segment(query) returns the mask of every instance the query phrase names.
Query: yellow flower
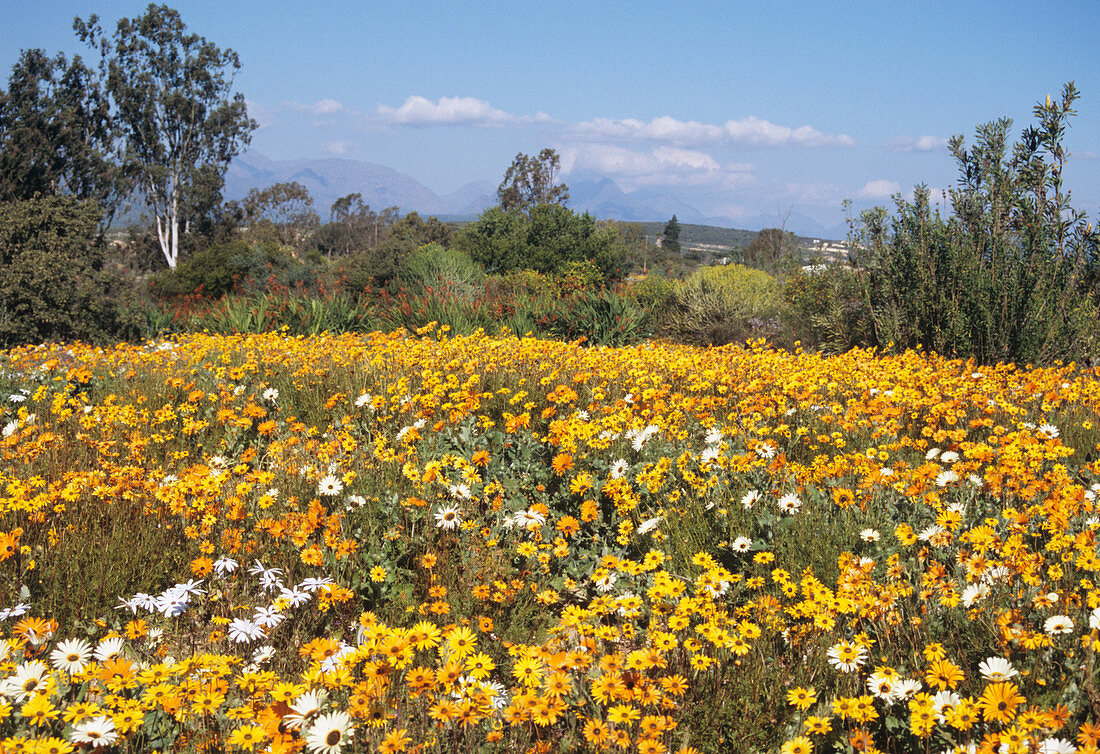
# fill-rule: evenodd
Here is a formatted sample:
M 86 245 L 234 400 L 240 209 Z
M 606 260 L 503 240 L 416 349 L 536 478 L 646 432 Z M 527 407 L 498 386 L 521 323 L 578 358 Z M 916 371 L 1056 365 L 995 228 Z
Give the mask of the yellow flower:
M 812 741 L 807 737 L 801 736 L 784 743 L 781 748 L 781 754 L 812 754 L 813 750 L 813 746 Z
M 806 710 L 818 700 L 814 689 L 798 687 L 788 691 L 787 696 L 788 704 L 797 708 L 802 711 Z

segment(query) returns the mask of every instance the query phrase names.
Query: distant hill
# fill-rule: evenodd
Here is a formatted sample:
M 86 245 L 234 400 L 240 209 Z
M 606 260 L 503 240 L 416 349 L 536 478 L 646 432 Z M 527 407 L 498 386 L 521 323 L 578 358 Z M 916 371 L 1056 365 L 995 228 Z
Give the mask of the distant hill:
M 451 212 L 451 207 L 432 191 L 415 179 L 391 168 L 376 164 L 337 158 L 319 159 L 272 160 L 260 154 L 250 152 L 233 160 L 225 176 L 224 196 L 228 199 L 241 199 L 253 188 L 264 188 L 275 183 L 295 181 L 305 186 L 313 197 L 318 215 L 327 220 L 330 207 L 336 199 L 357 192 L 362 194 L 364 202 L 376 210 L 397 205 L 403 212 L 414 211 L 429 215 L 445 214 Z
M 414 178 L 382 165 L 341 158 L 274 160 L 254 151 L 233 160 L 225 176 L 224 196 L 228 199 L 243 199 L 252 188 L 265 188 L 275 183 L 295 181 L 304 185 L 314 199 L 316 210 L 323 220 L 328 220 L 330 206 L 337 199 L 357 191 L 375 211 L 396 205 L 403 214 L 414 210 L 422 215 L 460 222 L 475 219 L 485 209 L 496 204 L 496 183 L 486 180 L 472 182 L 442 197 Z M 581 174 L 568 176 L 571 209 L 580 212 L 588 211 L 599 219 L 644 223 L 650 236 L 660 232 L 674 213 L 683 225 L 682 243 L 717 247 L 712 251 L 748 245 L 759 228 L 784 227 L 806 238 L 838 239 L 845 238 L 846 228 L 826 228 L 808 217 L 794 213 L 784 217 L 762 216 L 746 223 L 748 230 L 732 229 L 730 218 L 710 217 L 680 200 L 658 192 L 642 189 L 627 193 L 611 178 Z

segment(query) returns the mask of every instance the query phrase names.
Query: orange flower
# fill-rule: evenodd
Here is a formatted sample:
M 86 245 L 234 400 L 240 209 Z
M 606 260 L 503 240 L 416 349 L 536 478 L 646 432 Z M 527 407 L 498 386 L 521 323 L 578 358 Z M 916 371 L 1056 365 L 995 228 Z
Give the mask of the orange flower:
M 566 453 L 560 453 L 555 456 L 552 462 L 552 467 L 554 474 L 560 476 L 567 471 L 573 468 L 574 462 L 573 457 Z

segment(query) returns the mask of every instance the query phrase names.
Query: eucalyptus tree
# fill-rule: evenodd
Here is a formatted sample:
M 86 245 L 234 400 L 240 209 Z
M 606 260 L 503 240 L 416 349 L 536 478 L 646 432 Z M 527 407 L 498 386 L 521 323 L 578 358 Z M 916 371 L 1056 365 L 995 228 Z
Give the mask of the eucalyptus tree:
M 112 106 L 112 115 L 120 130 L 122 167 L 154 214 L 160 248 L 170 268 L 175 268 L 179 259 L 181 231 L 186 232 L 188 220 L 199 207 L 209 205 L 211 195 L 220 192 L 228 162 L 246 147 L 257 124 L 248 116 L 243 94 L 233 92 L 233 75 L 240 67 L 239 57 L 231 50 L 223 50 L 197 34 L 189 33 L 178 11 L 163 5 L 150 4 L 142 16 L 120 19 L 112 36 L 105 35 L 96 16 L 74 20 L 74 31 L 87 44 L 101 53 L 101 71 Z

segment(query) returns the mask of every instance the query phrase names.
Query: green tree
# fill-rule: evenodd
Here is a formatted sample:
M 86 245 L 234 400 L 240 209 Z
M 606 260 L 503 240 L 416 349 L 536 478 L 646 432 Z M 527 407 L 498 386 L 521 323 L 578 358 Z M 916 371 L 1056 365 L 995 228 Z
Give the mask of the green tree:
M 310 234 L 320 223 L 319 217 L 314 208 L 314 201 L 305 185 L 293 181 L 276 183 L 264 189 L 252 188 L 241 204 L 250 232 L 262 241 L 269 240 L 300 251 Z
M 758 232 L 756 236 L 743 253 L 743 259 L 747 265 L 775 274 L 785 264 L 790 265 L 797 253 L 797 246 L 793 234 L 780 228 L 765 228 Z
M 498 273 L 529 268 L 542 273 L 558 273 L 574 263 L 591 262 L 597 266 L 605 281 L 615 280 L 621 277 L 626 255 L 625 247 L 615 227 L 600 224 L 587 212 L 579 215 L 560 205 L 544 203 L 531 208 L 529 216 L 516 212 L 509 212 L 498 206 L 487 209 L 477 221 L 464 227 L 456 243 L 489 272 Z
M 497 193 L 500 205 L 506 211 L 514 210 L 529 213 L 533 207 L 543 204 L 557 204 L 564 207 L 569 202 L 569 191 L 566 185 L 557 183 L 557 177 L 560 170 L 560 159 L 556 151 L 550 148 L 544 148 L 535 158 L 522 153 L 517 154 L 507 171 Z
M 77 57 L 70 61 L 62 53 L 50 58 L 42 49 L 25 49 L 12 70 L 6 91 L 0 92 L 0 200 L 7 201 L 62 194 L 97 202 L 104 211 L 107 225 L 127 191 L 112 153 L 115 134 L 111 125 L 108 99 L 95 73 Z
M 682 254 L 681 246 L 679 241 L 681 230 L 681 226 L 675 213 L 666 225 L 662 236 L 661 247 L 668 252 L 674 254 Z
M 233 73 L 241 67 L 238 57 L 232 50 L 222 50 L 197 34 L 189 33 L 177 10 L 151 3 L 143 16 L 118 21 L 114 36 L 107 38 L 94 15 L 86 21 L 74 19 L 74 29 L 83 41 L 102 53 L 101 68 L 124 141 L 124 167 L 155 216 L 159 246 L 170 268 L 175 268 L 179 258 L 181 229 L 185 231 L 187 218 L 196 208 L 208 203 L 212 187 L 219 187 L 230 160 L 246 146 L 257 124 L 248 117 L 243 94 L 233 92 Z
M 98 232 L 102 212 L 95 203 L 62 196 L 39 196 L 32 199 L 0 203 L 0 346 L 7 347 L 15 344 L 78 340 L 101 341 L 134 334 L 137 330 L 128 319 L 126 304 L 130 290 L 122 279 L 105 269 L 106 251 Z

